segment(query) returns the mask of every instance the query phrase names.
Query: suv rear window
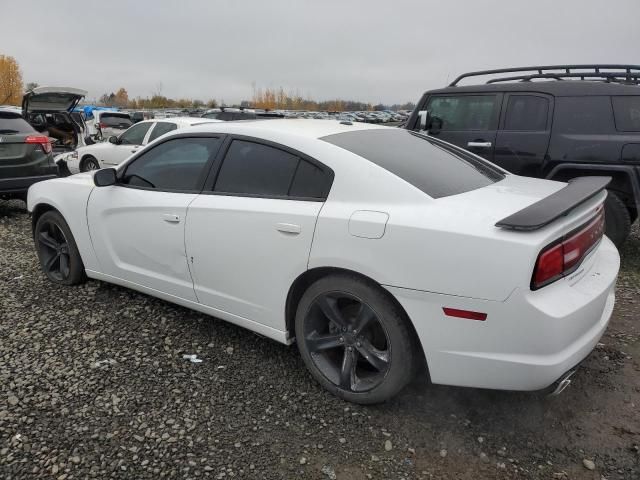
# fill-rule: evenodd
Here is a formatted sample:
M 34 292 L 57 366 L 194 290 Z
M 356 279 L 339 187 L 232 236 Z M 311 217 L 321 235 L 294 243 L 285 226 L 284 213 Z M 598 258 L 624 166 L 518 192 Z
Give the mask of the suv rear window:
M 35 129 L 18 114 L 11 112 L 4 112 L 0 111 L 0 134 L 27 134 L 34 133 Z
M 100 117 L 100 123 L 101 123 L 109 127 L 117 127 L 126 128 L 132 125 L 133 123 L 128 115 L 102 114 Z
M 640 96 L 613 96 L 612 101 L 616 126 L 617 131 L 630 132 L 640 132 Z
M 370 129 L 324 136 L 320 139 L 359 155 L 385 169 L 423 191 L 433 199 L 462 193 L 487 186 L 503 179 L 505 175 L 493 165 L 474 155 L 460 150 L 433 138 L 403 129 Z

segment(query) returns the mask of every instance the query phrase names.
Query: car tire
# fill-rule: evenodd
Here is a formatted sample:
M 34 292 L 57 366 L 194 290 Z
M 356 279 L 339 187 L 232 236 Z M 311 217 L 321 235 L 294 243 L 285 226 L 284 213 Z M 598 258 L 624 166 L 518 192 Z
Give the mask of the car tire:
M 382 288 L 370 281 L 355 275 L 337 274 L 324 277 L 312 284 L 302 296 L 297 309 L 295 321 L 296 341 L 304 362 L 314 378 L 326 389 L 342 399 L 359 404 L 373 404 L 387 401 L 403 389 L 413 377 L 416 370 L 419 348 L 405 315 Z
M 605 203 L 605 233 L 619 249 L 630 234 L 631 220 L 629 211 L 625 205 L 615 193 L 608 189 L 608 194 Z
M 95 157 L 89 155 L 85 157 L 84 157 L 80 166 L 80 171 L 82 172 L 86 172 L 100 169 L 100 165 L 98 161 Z
M 74 238 L 68 225 L 60 213 L 50 210 L 41 215 L 37 220 L 34 230 L 34 238 L 37 254 L 42 270 L 52 282 L 63 285 L 74 285 L 86 281 L 85 269 Z

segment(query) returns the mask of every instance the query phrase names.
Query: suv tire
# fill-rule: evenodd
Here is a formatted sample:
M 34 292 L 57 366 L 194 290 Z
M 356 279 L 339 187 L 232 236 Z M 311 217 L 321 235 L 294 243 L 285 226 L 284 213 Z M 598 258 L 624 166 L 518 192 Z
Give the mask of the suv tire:
M 631 220 L 629 211 L 625 205 L 613 191 L 607 190 L 608 195 L 605 204 L 605 233 L 619 249 L 630 234 Z

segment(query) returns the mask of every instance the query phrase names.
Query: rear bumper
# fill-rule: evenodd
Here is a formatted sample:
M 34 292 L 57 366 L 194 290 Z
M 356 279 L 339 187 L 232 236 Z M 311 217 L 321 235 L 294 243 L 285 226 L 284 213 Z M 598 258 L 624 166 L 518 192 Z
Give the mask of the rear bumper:
M 5 194 L 21 194 L 26 193 L 31 185 L 41 181 L 53 179 L 58 177 L 57 172 L 57 167 L 52 167 L 48 169 L 49 173 L 37 176 L 19 177 L 4 179 L 0 179 L 0 193 Z
M 605 237 L 585 266 L 585 270 L 577 281 L 567 278 L 536 291 L 516 289 L 505 302 L 494 302 L 387 287 L 403 306 L 412 320 L 423 347 L 433 383 L 461 386 L 510 390 L 539 390 L 547 387 L 583 360 L 593 349 L 605 331 L 614 307 L 614 289 L 619 266 L 618 251 Z M 485 321 L 468 320 L 444 316 L 442 306 L 488 313 Z

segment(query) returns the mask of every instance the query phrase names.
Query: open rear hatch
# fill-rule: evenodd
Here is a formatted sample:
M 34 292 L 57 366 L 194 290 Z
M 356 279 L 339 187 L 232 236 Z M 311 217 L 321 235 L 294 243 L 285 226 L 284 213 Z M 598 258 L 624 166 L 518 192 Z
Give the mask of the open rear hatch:
M 70 87 L 44 87 L 37 87 L 25 93 L 23 97 L 22 107 L 25 118 L 28 118 L 28 113 L 33 112 L 60 112 L 64 111 L 71 112 L 86 95 L 88 92 L 84 90 Z

